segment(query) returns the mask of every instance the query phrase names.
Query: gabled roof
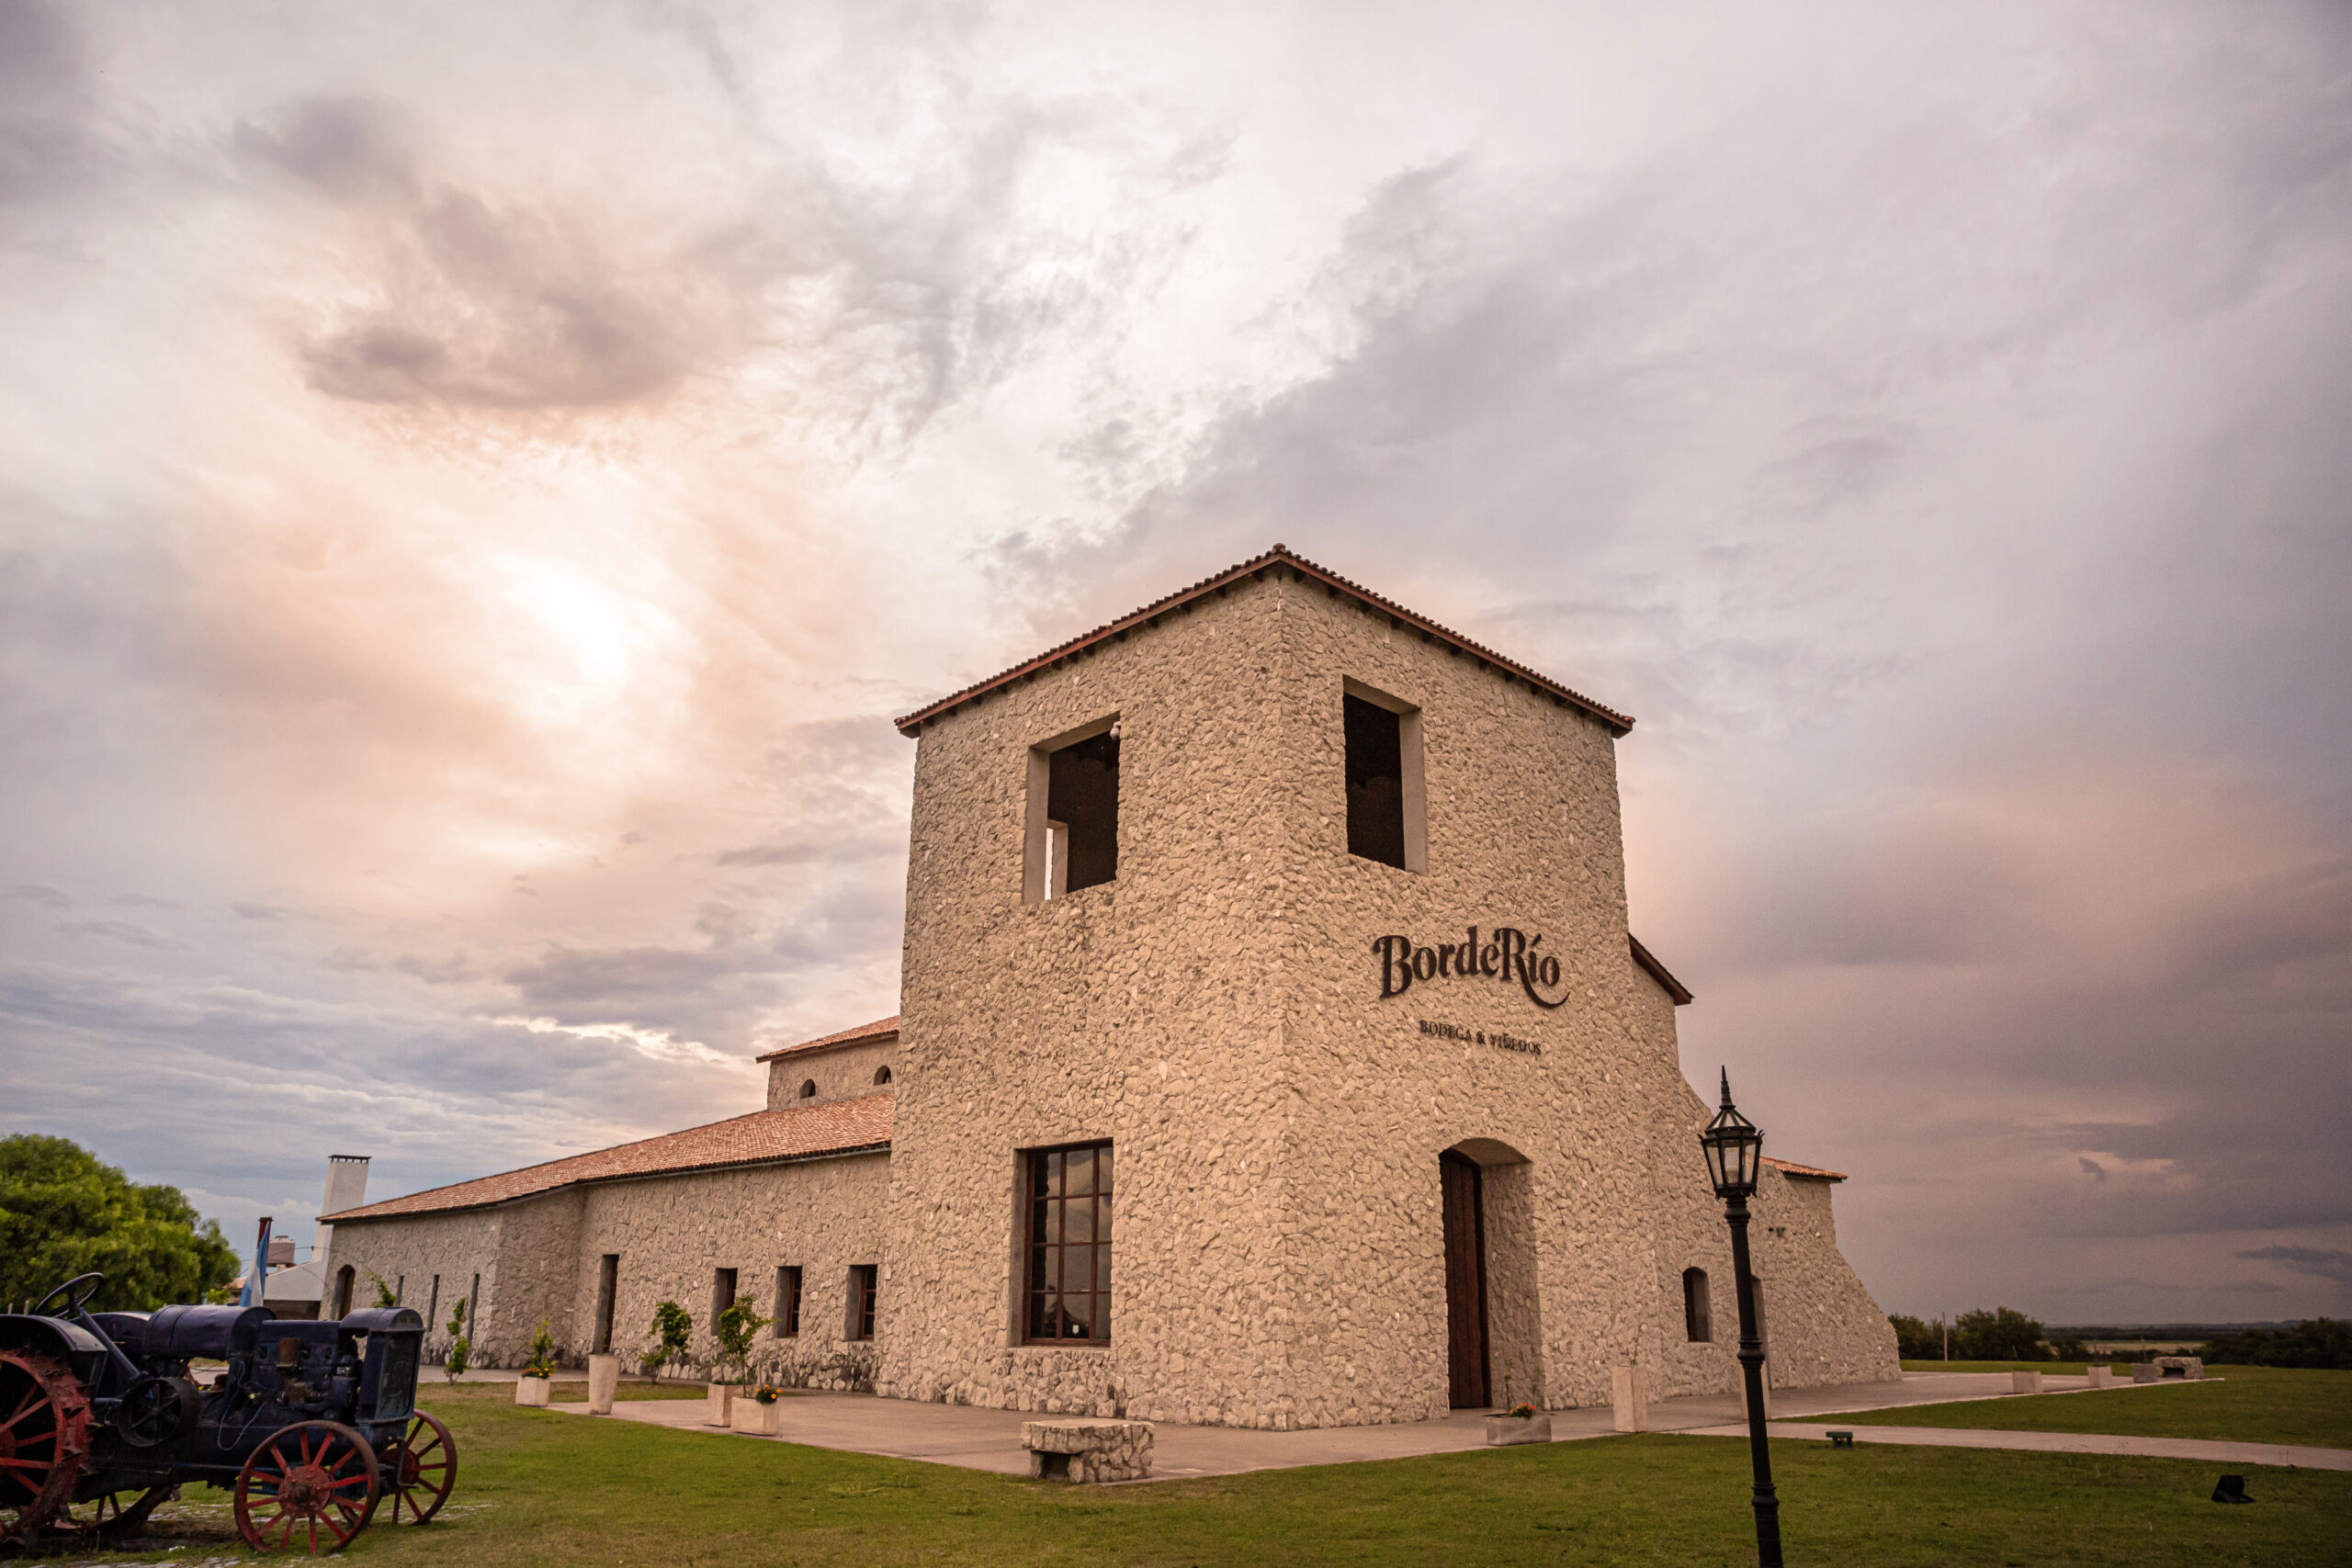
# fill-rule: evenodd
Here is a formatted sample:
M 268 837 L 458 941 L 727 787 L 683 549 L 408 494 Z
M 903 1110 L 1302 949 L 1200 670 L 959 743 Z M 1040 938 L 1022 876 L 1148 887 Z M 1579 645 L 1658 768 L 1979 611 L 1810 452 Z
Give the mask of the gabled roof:
M 1688 1005 L 1694 998 L 1637 939 L 1629 932 L 1628 937 L 1632 957 L 1637 964 L 1647 973 L 1668 992 L 1675 1006 Z
M 834 1048 L 876 1042 L 896 1037 L 899 1029 L 899 1015 L 891 1016 L 810 1041 L 764 1053 L 754 1058 L 756 1062 L 763 1063 L 805 1053 L 817 1053 Z
M 1846 1174 L 1800 1164 L 1772 1156 L 1760 1156 L 1762 1164 L 1781 1171 L 1785 1176 L 1796 1179 L 1842 1181 L 1849 1179 Z
M 767 1111 L 321 1216 L 322 1222 L 334 1223 L 484 1208 L 586 1183 L 742 1167 L 888 1149 L 892 1134 L 893 1095 L 883 1093 L 812 1107 Z
M 1505 676 L 1597 717 L 1619 737 L 1631 729 L 1634 720 L 1419 615 L 1294 553 L 1278 542 L 1266 553 L 1199 581 L 895 721 L 908 738 L 918 736 L 923 725 L 1003 687 L 1030 677 L 1107 640 L 1119 640 L 1206 595 L 1223 593 L 1238 582 L 1272 571 L 1290 570 L 1304 580 L 1320 582 L 1336 595 L 1345 595 L 1386 616 L 1394 626 L 1411 626 L 1426 639 L 1445 643 Z

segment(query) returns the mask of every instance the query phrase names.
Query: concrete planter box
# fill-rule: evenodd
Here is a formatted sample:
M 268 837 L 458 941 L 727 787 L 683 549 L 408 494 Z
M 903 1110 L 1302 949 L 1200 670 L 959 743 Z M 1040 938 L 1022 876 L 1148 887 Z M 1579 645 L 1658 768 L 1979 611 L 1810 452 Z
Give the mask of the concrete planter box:
M 2043 1375 L 2039 1370 L 2012 1370 L 2013 1393 L 2018 1394 L 2039 1394 L 2044 1392 L 2043 1383 Z
M 754 1398 L 743 1396 L 732 1400 L 730 1415 L 731 1429 L 740 1433 L 773 1437 L 779 1432 L 780 1401 L 763 1404 Z
M 531 1376 L 519 1377 L 515 1388 L 515 1403 L 519 1405 L 546 1408 L 551 1402 L 552 1380 Z
M 1529 1417 L 1517 1417 L 1507 1416 L 1490 1416 L 1485 1419 L 1485 1442 L 1487 1446 L 1509 1446 L 1552 1441 L 1552 1421 L 1548 1412 Z
M 615 1355 L 591 1355 L 588 1359 L 588 1402 L 591 1414 L 610 1414 L 616 1399 L 619 1371 L 619 1358 Z
M 731 1410 L 742 1385 L 713 1382 L 707 1385 L 707 1409 L 706 1424 L 716 1427 L 729 1427 L 731 1420 Z

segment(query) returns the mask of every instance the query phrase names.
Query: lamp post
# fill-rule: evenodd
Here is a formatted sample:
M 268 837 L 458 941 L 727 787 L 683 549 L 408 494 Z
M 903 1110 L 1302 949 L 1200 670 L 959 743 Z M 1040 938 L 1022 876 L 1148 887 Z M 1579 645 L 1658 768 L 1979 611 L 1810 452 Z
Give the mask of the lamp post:
M 1753 1497 L 1760 1568 L 1782 1568 L 1777 1496 L 1771 1481 L 1763 1394 L 1764 1350 L 1757 1329 L 1753 1280 L 1747 1239 L 1748 1199 L 1758 1187 L 1762 1133 L 1735 1110 L 1724 1070 L 1720 1111 L 1700 1136 L 1714 1190 L 1724 1201 L 1732 1239 L 1740 1337 L 1738 1357 L 1743 1368 L 1754 1480 Z

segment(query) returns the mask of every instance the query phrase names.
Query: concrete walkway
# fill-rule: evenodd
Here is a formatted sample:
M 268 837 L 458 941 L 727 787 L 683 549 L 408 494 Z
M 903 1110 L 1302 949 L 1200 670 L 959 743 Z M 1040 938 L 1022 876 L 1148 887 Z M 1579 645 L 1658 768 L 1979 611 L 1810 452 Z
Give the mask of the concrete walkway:
M 780 1401 L 778 1440 L 1012 1474 L 1026 1474 L 1028 1456 L 1020 1446 L 1020 1427 L 1040 1414 L 900 1401 L 856 1394 L 806 1392 Z M 1282 1432 L 1155 1422 L 1154 1479 L 1181 1479 L 1466 1450 L 1483 1447 L 1484 1412 L 1466 1411 L 1423 1422 Z M 1819 1438 L 1826 1428 L 1804 1422 L 1837 1413 L 2013 1395 L 2008 1374 L 1905 1373 L 1899 1381 L 1773 1393 L 1774 1436 Z M 1667 1400 L 1650 1406 L 1650 1430 L 1704 1434 L 1744 1433 L 1739 1400 L 1729 1394 Z M 2154 1444 L 2165 1439 L 2075 1438 L 2056 1434 L 1939 1433 L 1911 1440 L 1953 1442 L 1959 1446 L 2047 1448 L 2056 1451 L 2163 1453 L 2161 1449 L 2067 1449 L 2068 1441 Z M 706 1405 L 698 1400 L 618 1402 L 611 1418 L 740 1437 L 705 1425 Z M 1612 1410 L 1597 1407 L 1553 1412 L 1555 1442 L 1613 1435 Z M 2227 1448 L 2229 1461 L 2254 1464 L 2313 1461 L 2253 1458 L 2252 1451 L 2334 1453 L 2338 1450 L 2292 1450 L 2270 1445 L 2193 1444 L 2182 1457 L 2210 1458 Z M 1863 1429 L 1872 1440 L 1903 1441 L 1888 1435 L 1926 1429 L 1876 1426 Z M 2158 1385 L 2119 1385 L 2107 1397 L 2148 1397 Z M 2044 1385 L 2059 1392 L 2087 1387 L 2086 1378 L 2051 1378 Z M 552 1410 L 585 1416 L 585 1403 L 559 1403 Z M 1964 1442 L 1969 1438 L 2028 1440 Z
M 2093 1434 L 1857 1425 L 1850 1428 L 1857 1445 L 1867 1443 L 2182 1459 L 2219 1464 L 2352 1471 L 2352 1450 L 2230 1441 Z M 1832 1424 L 1771 1422 L 1767 1428 L 1770 1438 L 1826 1440 Z M 1728 1425 L 1690 1429 L 1688 1435 L 1747 1438 L 1745 1425 Z

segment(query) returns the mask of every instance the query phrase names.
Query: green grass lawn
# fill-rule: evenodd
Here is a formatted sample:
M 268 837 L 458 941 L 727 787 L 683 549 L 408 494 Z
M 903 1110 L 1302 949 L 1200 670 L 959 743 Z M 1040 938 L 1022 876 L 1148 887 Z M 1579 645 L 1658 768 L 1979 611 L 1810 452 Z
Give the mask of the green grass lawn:
M 2213 1370 L 2205 1382 L 2020 1398 L 2013 1397 L 1863 1412 L 1835 1417 L 1836 1422 L 2028 1431 L 2087 1432 L 2352 1448 L 2352 1371 L 2231 1367 Z
M 421 1529 L 374 1528 L 353 1545 L 356 1561 L 510 1568 L 541 1564 L 855 1565 L 1066 1563 L 1169 1568 L 1214 1564 L 1736 1564 L 1754 1562 L 1746 1444 L 1724 1439 L 1652 1435 L 1106 1489 L 1034 1483 L 958 1469 L 516 1408 L 503 1387 L 430 1389 L 427 1404 L 452 1425 L 461 1449 L 453 1517 Z M 2250 1469 L 2256 1506 L 2227 1508 L 2208 1501 L 2217 1467 L 2164 1461 L 1792 1442 L 1773 1446 L 1792 1564 L 2318 1564 L 2352 1562 L 2352 1474 Z M 180 1556 L 219 1554 L 191 1541 Z

